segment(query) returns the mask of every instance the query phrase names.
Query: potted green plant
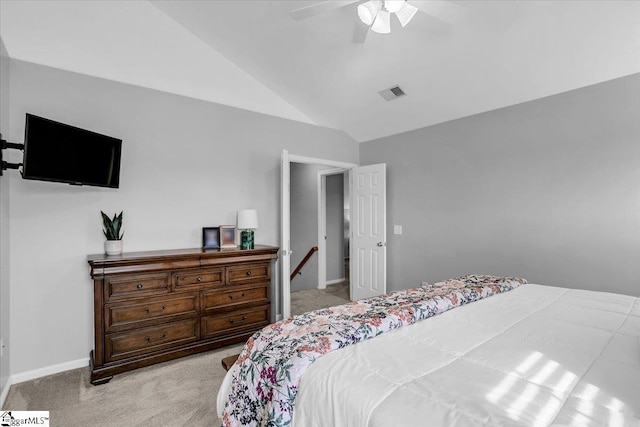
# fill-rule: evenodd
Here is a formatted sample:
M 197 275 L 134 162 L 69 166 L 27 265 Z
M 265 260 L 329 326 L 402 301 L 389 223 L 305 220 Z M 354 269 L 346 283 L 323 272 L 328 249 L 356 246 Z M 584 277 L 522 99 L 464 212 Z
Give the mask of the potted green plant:
M 118 255 L 122 253 L 123 249 L 123 244 L 122 240 L 123 234 L 121 231 L 123 215 L 122 211 L 118 214 L 114 214 L 113 219 L 109 218 L 105 213 L 101 211 L 102 218 L 104 227 L 103 232 L 107 240 L 105 242 L 105 251 L 107 255 Z

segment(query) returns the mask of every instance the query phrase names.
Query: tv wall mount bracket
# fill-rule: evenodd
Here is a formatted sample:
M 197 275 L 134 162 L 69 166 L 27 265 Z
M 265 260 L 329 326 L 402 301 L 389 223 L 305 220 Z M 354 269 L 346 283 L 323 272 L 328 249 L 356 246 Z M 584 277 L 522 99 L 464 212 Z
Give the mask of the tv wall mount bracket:
M 24 151 L 24 144 L 19 144 L 8 142 L 2 138 L 2 134 L 0 134 L 0 176 L 2 176 L 4 170 L 11 169 L 19 169 L 24 164 L 20 163 L 10 163 L 3 160 L 2 150 L 7 149 L 16 149 Z

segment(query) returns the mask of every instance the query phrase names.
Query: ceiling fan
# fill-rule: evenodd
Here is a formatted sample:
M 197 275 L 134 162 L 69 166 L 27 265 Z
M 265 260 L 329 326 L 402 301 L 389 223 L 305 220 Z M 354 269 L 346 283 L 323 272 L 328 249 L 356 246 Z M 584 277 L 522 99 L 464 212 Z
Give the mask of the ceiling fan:
M 357 8 L 357 16 L 353 43 L 363 43 L 369 30 L 382 34 L 390 33 L 391 27 L 391 15 L 396 16 L 402 27 L 408 24 L 418 11 L 425 13 L 447 23 L 452 24 L 460 20 L 465 12 L 465 8 L 447 0 L 409 0 L 370 0 L 366 1 L 358 0 L 349 0 L 343 1 L 327 0 L 290 11 L 290 15 L 293 20 L 300 21 L 343 7 L 360 2 Z

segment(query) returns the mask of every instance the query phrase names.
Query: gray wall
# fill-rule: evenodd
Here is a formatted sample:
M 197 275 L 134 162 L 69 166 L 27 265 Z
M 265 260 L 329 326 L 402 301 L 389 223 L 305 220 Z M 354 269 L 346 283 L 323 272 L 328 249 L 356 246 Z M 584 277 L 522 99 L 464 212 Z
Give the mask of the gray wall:
M 9 181 L 16 171 L 8 169 L 0 179 L 0 334 L 6 346 L 10 341 L 10 285 L 9 226 L 9 211 L 10 207 L 9 190 Z M 10 61 L 4 45 L 0 38 L 0 131 L 5 139 L 9 140 L 9 111 L 10 93 L 9 89 L 10 81 Z M 10 354 L 7 347 L 3 349 L 3 355 L 0 359 L 0 392 L 5 388 L 10 372 Z M 12 150 L 4 150 L 5 154 Z M 5 161 L 12 160 L 5 157 Z
M 345 246 L 344 229 L 344 191 L 343 180 L 344 174 L 326 176 L 326 210 L 327 226 L 326 233 L 327 237 L 326 244 L 326 278 L 328 282 L 338 280 L 344 279 L 344 250 Z
M 11 60 L 10 140 L 23 141 L 25 112 L 31 113 L 123 139 L 121 189 L 77 187 L 62 184 L 15 179 L 11 180 L 11 304 L 11 373 L 21 373 L 61 363 L 85 361 L 92 346 L 92 289 L 86 255 L 104 252 L 99 211 L 114 212 L 124 210 L 125 251 L 200 247 L 202 227 L 235 223 L 237 210 L 251 207 L 258 210 L 259 226 L 255 233 L 256 243 L 279 245 L 280 227 L 280 156 L 283 148 L 298 155 L 358 163 L 358 146 L 352 139 L 342 132 L 161 92 L 18 61 Z
M 361 164 L 386 162 L 388 166 L 388 290 L 396 290 L 469 273 L 481 273 L 522 276 L 535 283 L 617 292 L 640 296 L 640 99 L 640 73 L 630 76 L 534 101 L 429 127 L 359 145 Z M 403 236 L 392 235 L 392 224 L 403 224 Z

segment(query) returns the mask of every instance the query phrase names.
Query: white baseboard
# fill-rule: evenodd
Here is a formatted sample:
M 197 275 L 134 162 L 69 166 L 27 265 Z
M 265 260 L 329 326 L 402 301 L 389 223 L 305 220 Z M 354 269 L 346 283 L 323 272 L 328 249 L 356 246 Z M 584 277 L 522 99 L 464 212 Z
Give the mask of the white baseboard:
M 0 407 L 4 407 L 4 405 L 5 401 L 10 389 L 11 385 L 11 378 L 8 378 L 6 383 L 2 390 L 2 391 L 0 395 Z
M 21 373 L 13 375 L 9 377 L 0 395 L 0 407 L 3 407 L 11 386 L 15 384 L 19 383 L 70 370 L 84 367 L 89 365 L 89 357 L 63 363 L 42 368 Z
M 9 381 L 11 384 L 15 384 L 66 371 L 79 368 L 85 367 L 89 365 L 89 357 L 84 358 L 45 367 L 25 372 L 12 375 Z
M 326 281 L 325 285 L 332 285 L 344 282 L 345 280 L 345 278 L 338 278 L 340 279 L 335 279 Z

